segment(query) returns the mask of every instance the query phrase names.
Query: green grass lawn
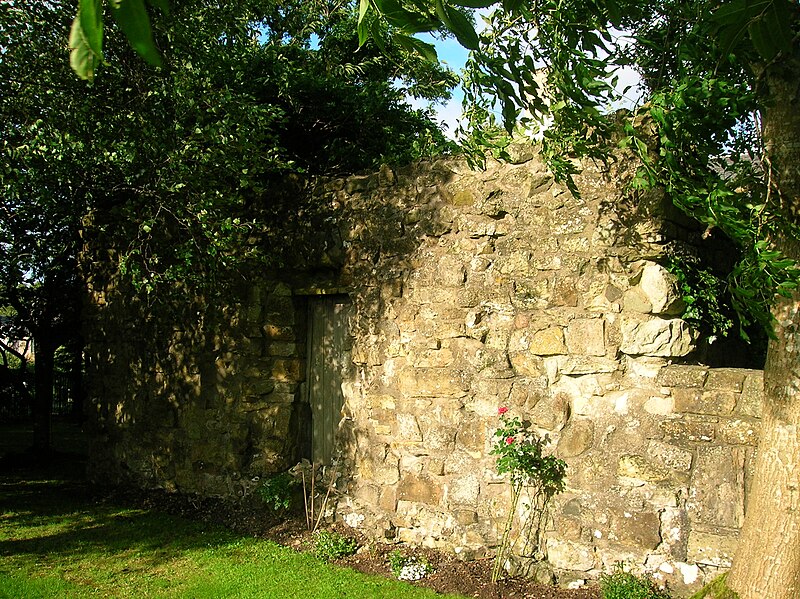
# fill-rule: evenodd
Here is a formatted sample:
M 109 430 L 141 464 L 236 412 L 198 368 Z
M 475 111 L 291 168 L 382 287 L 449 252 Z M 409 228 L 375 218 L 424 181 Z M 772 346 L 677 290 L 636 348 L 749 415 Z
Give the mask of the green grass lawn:
M 165 514 L 109 504 L 92 497 L 80 483 L 70 480 L 31 478 L 26 479 L 10 475 L 0 479 L 0 598 L 76 597 L 167 598 L 341 598 L 423 598 L 442 597 L 430 591 L 397 581 L 365 575 L 326 564 L 309 554 L 299 553 L 268 541 L 239 536 L 227 530 Z

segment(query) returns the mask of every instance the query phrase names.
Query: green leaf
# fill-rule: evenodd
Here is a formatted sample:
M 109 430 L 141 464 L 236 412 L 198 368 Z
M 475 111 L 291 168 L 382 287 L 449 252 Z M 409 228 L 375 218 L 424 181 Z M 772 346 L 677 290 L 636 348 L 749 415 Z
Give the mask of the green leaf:
M 434 20 L 426 18 L 423 14 L 410 11 L 402 7 L 398 0 L 373 0 L 374 4 L 387 21 L 399 29 L 406 34 L 410 34 L 422 32 L 432 31 L 438 28 L 439 24 Z
M 438 62 L 438 56 L 435 47 L 431 44 L 422 41 L 416 38 L 402 34 L 398 34 L 394 36 L 394 40 L 402 47 L 410 51 L 415 52 L 421 55 L 427 60 L 434 63 Z
M 383 16 L 390 20 L 404 13 L 405 12 L 397 0 L 374 0 L 376 7 Z
M 452 32 L 462 46 L 470 50 L 477 50 L 479 47 L 479 39 L 472 25 L 462 12 L 447 5 L 441 0 L 436 0 L 435 3 L 436 14 L 448 30 Z
M 585 32 L 582 41 L 582 46 L 585 51 L 591 51 L 596 55 L 595 49 L 599 48 L 607 52 L 608 51 L 607 47 L 596 33 L 589 31 L 590 32 Z
M 102 49 L 103 35 L 103 14 L 101 0 L 80 0 L 78 15 L 80 20 L 80 24 L 87 43 L 94 54 L 101 60 L 103 55 Z
M 154 44 L 149 18 L 143 0 L 121 0 L 118 8 L 112 8 L 112 13 L 120 28 L 125 34 L 132 48 L 149 63 L 159 67 L 162 63 L 161 57 Z
M 77 15 L 72 24 L 69 40 L 70 58 L 70 65 L 77 75 L 82 79 L 92 81 L 94 76 L 94 72 L 99 60 L 97 56 L 92 50 L 87 41 L 80 23 L 80 15 Z
M 512 14 L 519 10 L 523 3 L 523 0 L 503 0 L 502 2 L 503 8 L 505 11 Z
M 512 131 L 516 123 L 518 113 L 517 109 L 513 102 L 508 97 L 503 101 L 502 112 L 504 125 L 508 131 Z
M 769 41 L 769 48 L 771 55 L 769 56 L 759 51 L 763 58 L 769 60 L 780 52 L 788 53 L 791 50 L 793 33 L 791 26 L 792 20 L 788 3 L 786 0 L 773 0 L 765 12 L 760 22 L 765 36 Z
M 368 21 L 364 20 L 359 20 L 357 27 L 357 30 L 359 42 L 359 48 L 363 46 L 370 37 L 370 26 Z
M 363 21 L 366 14 L 370 6 L 369 0 L 360 0 L 359 7 L 358 23 L 359 27 Z M 360 46 L 362 43 L 360 41 Z
M 721 28 L 717 33 L 717 37 L 722 50 L 723 54 L 729 54 L 736 48 L 744 37 L 747 30 L 746 23 L 744 23 L 739 26 L 732 26 Z
M 711 21 L 716 24 L 718 40 L 726 53 L 734 50 L 747 32 L 757 53 L 766 60 L 772 60 L 780 51 L 787 52 L 791 49 L 792 38 L 790 6 L 787 0 L 761 0 L 751 3 L 746 0 L 735 0 L 720 7 L 712 14 Z
M 711 21 L 715 23 L 719 26 L 734 25 L 742 25 L 746 26 L 748 22 L 759 14 L 769 4 L 770 0 L 763 0 L 759 2 L 751 3 L 746 0 L 733 0 L 732 2 L 724 3 L 716 10 L 711 14 Z
M 771 26 L 767 23 L 766 19 L 758 19 L 750 23 L 748 27 L 748 32 L 754 48 L 762 58 L 768 61 L 773 59 L 778 54 L 779 50 L 772 36 Z
M 623 19 L 622 10 L 619 4 L 612 0 L 608 0 L 605 4 L 609 20 L 615 28 L 620 28 Z
M 377 47 L 383 52 L 385 52 L 386 43 L 384 30 L 380 27 L 380 23 L 377 19 L 373 19 L 370 26 L 371 36 Z

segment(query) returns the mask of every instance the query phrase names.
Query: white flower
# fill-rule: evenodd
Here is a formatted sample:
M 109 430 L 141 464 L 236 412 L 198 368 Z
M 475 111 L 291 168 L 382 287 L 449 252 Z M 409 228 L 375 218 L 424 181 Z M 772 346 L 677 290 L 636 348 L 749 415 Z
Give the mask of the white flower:
M 365 515 L 352 512 L 345 515 L 343 519 L 348 526 L 352 528 L 358 528 L 362 523 L 365 519 Z
M 418 580 L 424 577 L 424 569 L 418 564 L 413 564 L 411 565 L 407 565 L 402 568 L 398 578 L 402 580 L 409 580 L 411 581 Z
M 429 573 L 429 565 L 416 561 L 411 561 L 403 566 L 397 578 L 401 580 L 415 581 L 423 578 Z

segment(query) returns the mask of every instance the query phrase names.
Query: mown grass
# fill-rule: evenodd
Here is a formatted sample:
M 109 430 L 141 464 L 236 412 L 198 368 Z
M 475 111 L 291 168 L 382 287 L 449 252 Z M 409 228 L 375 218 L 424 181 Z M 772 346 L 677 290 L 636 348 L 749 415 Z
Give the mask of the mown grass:
M 121 506 L 96 499 L 78 481 L 49 479 L 26 480 L 19 477 L 2 477 L 0 486 L 0 598 L 80 598 L 87 597 L 154 598 L 294 598 L 425 598 L 442 597 L 430 591 L 397 581 L 366 575 L 326 564 L 310 554 L 299 553 L 271 542 L 237 535 L 225 529 L 161 513 Z

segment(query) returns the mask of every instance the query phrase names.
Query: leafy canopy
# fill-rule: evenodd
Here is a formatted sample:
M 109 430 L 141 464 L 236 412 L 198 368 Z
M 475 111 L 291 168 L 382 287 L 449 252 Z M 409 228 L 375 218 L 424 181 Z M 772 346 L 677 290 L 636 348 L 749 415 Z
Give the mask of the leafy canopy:
M 799 230 L 782 206 L 781 193 L 761 137 L 761 115 L 771 99 L 763 83 L 764 69 L 797 46 L 800 7 L 792 0 L 732 0 L 721 3 L 704 0 L 532 0 L 358 0 L 356 29 L 362 50 L 372 44 L 382 51 L 398 47 L 437 62 L 435 47 L 414 36 L 422 32 L 453 36 L 472 52 L 463 77 L 465 117 L 461 143 L 477 162 L 489 151 L 502 153 L 512 131 L 536 132 L 553 173 L 571 186 L 575 154 L 606 161 L 612 139 L 641 158 L 643 167 L 632 183 L 636 190 L 662 185 L 681 209 L 708 226 L 708 231 L 720 230 L 737 244 L 742 254 L 726 283 L 740 317 L 741 329 L 754 320 L 771 331 L 770 309 L 776 294 L 787 295 L 796 289 L 800 276 L 797 264 L 777 250 L 774 239 L 798 237 Z M 90 77 L 102 55 L 98 40 L 102 40 L 101 0 L 82 0 L 74 27 L 84 32 L 72 45 L 73 65 L 81 76 Z M 120 4 L 139 2 L 126 13 L 112 12 L 114 18 L 129 21 L 122 29 L 138 52 L 153 64 L 162 60 L 150 40 L 142 0 L 114 0 Z M 615 118 L 611 109 L 628 90 L 619 90 L 618 69 L 625 66 L 635 68 L 642 78 L 646 101 L 635 118 Z M 166 11 L 161 0 L 153 4 Z
M 67 65 L 61 60 L 50 63 L 47 59 L 64 51 L 60 31 L 61 21 L 51 12 L 31 9 L 26 3 L 3 3 L 0 9 L 0 46 L 3 50 L 0 64 L 0 149 L 4 158 L 0 164 L 0 187 L 2 194 L 0 205 L 0 305 L 12 308 L 16 337 L 45 335 L 58 344 L 70 332 L 75 330 L 79 304 L 77 289 L 78 278 L 76 258 L 79 241 L 74 215 L 81 211 L 85 201 L 81 191 L 71 186 L 79 178 L 70 166 L 86 157 L 86 145 L 64 130 L 54 130 L 50 125 L 52 121 L 81 110 L 69 99 L 69 93 L 78 91 Z M 60 89 L 56 88 L 45 73 L 47 69 L 61 78 Z M 64 103 L 58 106 L 50 105 L 50 101 L 60 95 Z
M 174 288 L 173 282 L 213 289 L 219 275 L 250 261 L 278 265 L 286 261 L 302 231 L 316 227 L 321 208 L 275 192 L 276 183 L 297 173 L 332 174 L 375 168 L 382 163 L 402 163 L 450 149 L 431 113 L 411 108 L 406 101 L 408 94 L 434 101 L 447 98 L 456 78 L 447 70 L 394 43 L 358 46 L 357 13 L 354 6 L 332 0 L 292 1 L 249 0 L 235 3 L 181 1 L 150 3 L 122 0 L 113 2 L 81 1 L 70 35 L 71 67 L 92 83 L 75 82 L 62 61 L 64 22 L 75 8 L 59 1 L 34 9 L 21 2 L 3 6 L 10 17 L 4 21 L 8 94 L 4 94 L 5 125 L 13 134 L 3 138 L 19 162 L 2 182 L 5 195 L 23 185 L 26 208 L 47 218 L 63 210 L 66 224 L 55 227 L 52 219 L 43 225 L 49 234 L 77 240 L 80 229 L 86 229 L 93 247 L 116 247 L 119 268 L 143 292 Z M 30 71 L 24 61 L 33 55 L 38 64 L 36 81 L 11 75 Z M 50 173 L 31 167 L 35 152 L 47 152 L 40 164 L 51 164 Z M 40 28 L 43 17 L 53 24 Z

